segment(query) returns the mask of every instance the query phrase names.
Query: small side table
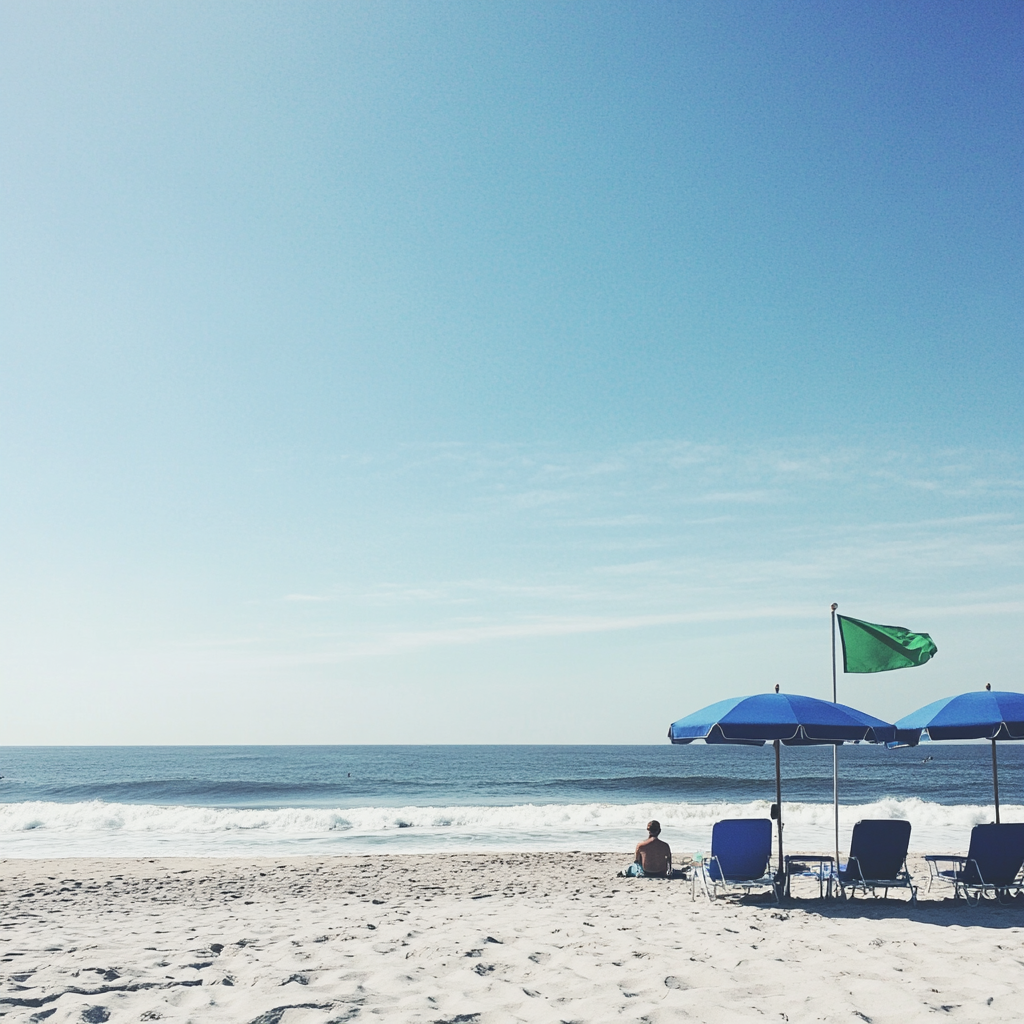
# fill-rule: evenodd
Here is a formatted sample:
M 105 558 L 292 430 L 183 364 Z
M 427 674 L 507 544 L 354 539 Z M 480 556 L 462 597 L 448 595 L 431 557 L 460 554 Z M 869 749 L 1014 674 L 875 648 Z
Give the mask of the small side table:
M 825 856 L 809 855 L 786 855 L 784 859 L 786 875 L 785 896 L 790 897 L 790 883 L 791 877 L 790 864 L 818 864 L 818 869 L 816 873 L 819 884 L 819 898 L 831 898 L 833 893 L 834 857 L 830 855 Z M 828 865 L 827 879 L 824 869 Z M 808 875 L 812 875 L 816 872 L 807 872 Z

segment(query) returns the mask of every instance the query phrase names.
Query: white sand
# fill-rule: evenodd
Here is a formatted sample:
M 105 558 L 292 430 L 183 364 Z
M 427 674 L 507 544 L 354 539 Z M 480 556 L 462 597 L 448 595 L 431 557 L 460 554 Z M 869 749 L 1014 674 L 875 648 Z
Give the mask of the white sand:
M 269 860 L 8 860 L 0 863 L 0 965 L 3 969 L 0 1011 L 8 1021 L 196 1021 L 241 1024 L 323 1024 L 346 1021 L 498 1022 L 705 1021 L 1017 1021 L 1024 1012 L 1024 908 L 988 906 L 972 909 L 935 899 L 911 909 L 906 902 L 836 904 L 801 899 L 783 907 L 722 900 L 691 902 L 689 882 L 614 878 L 630 854 L 516 855 L 450 854 Z

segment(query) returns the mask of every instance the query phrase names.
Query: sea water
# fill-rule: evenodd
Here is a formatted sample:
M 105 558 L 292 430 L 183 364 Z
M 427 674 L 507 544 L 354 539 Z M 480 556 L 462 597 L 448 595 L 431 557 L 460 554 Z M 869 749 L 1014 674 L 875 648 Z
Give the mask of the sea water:
M 767 817 L 776 792 L 773 748 L 695 745 L 683 746 L 375 746 L 137 747 L 23 747 L 0 750 L 0 857 L 213 855 L 264 856 L 477 850 L 631 850 L 651 817 L 662 821 L 664 838 L 682 853 L 707 848 L 713 823 L 723 817 Z M 913 822 L 912 849 L 947 853 L 965 849 L 972 825 L 993 820 L 990 745 L 933 743 L 896 751 L 864 744 L 840 747 L 841 844 L 846 847 L 853 824 L 861 818 L 902 817 Z M 785 838 L 789 850 L 826 851 L 833 847 L 832 749 L 783 747 L 781 755 Z M 1002 820 L 1024 820 L 1024 743 L 999 745 Z

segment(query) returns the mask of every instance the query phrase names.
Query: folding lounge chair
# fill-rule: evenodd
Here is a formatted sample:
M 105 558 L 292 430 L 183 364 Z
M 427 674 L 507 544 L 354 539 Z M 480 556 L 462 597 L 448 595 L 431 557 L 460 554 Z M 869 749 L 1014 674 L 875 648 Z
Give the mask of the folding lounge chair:
M 966 857 L 949 855 L 930 855 L 925 858 L 930 867 L 929 892 L 934 881 L 953 885 L 955 899 L 962 893 L 970 906 L 976 906 L 987 894 L 1001 902 L 1009 901 L 1013 888 L 1019 893 L 1024 886 L 1020 874 L 1024 860 L 1024 823 L 979 824 L 972 829 L 969 851 Z
M 844 899 L 849 888 L 851 898 L 859 890 L 877 897 L 877 890 L 882 888 L 884 898 L 890 888 L 904 888 L 910 890 L 911 902 L 916 903 L 917 890 L 907 870 L 906 861 L 912 824 L 904 820 L 863 820 L 856 823 L 852 834 L 849 858 L 846 865 L 839 870 L 837 877 Z
M 717 822 L 713 828 L 711 853 L 704 856 L 700 868 L 700 874 L 705 892 L 712 899 L 716 898 L 719 887 L 726 893 L 739 889 L 749 892 L 753 888 L 769 887 L 778 902 L 774 873 L 770 869 L 772 833 L 771 819 L 730 819 Z

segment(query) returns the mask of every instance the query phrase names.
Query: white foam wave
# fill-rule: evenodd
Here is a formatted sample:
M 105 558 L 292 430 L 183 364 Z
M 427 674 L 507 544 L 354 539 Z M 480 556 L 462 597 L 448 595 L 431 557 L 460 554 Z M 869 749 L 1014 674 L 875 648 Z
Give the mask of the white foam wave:
M 78 803 L 35 802 L 0 804 L 0 856 L 107 856 L 284 854 L 289 853 L 353 853 L 383 849 L 405 852 L 471 847 L 481 849 L 631 849 L 647 820 L 660 819 L 666 839 L 682 851 L 706 847 L 713 822 L 727 817 L 768 817 L 767 802 L 725 803 L 560 804 L 489 806 L 240 809 L 188 806 L 136 805 L 91 801 Z M 972 825 L 993 820 L 990 805 L 942 805 L 913 798 L 887 798 L 874 803 L 841 807 L 841 843 L 847 844 L 853 823 L 862 818 L 906 818 L 912 822 L 912 849 L 953 851 L 965 849 Z M 829 849 L 833 841 L 832 804 L 785 803 L 786 841 L 791 849 Z M 1024 822 L 1024 806 L 1002 806 L 1003 820 Z

